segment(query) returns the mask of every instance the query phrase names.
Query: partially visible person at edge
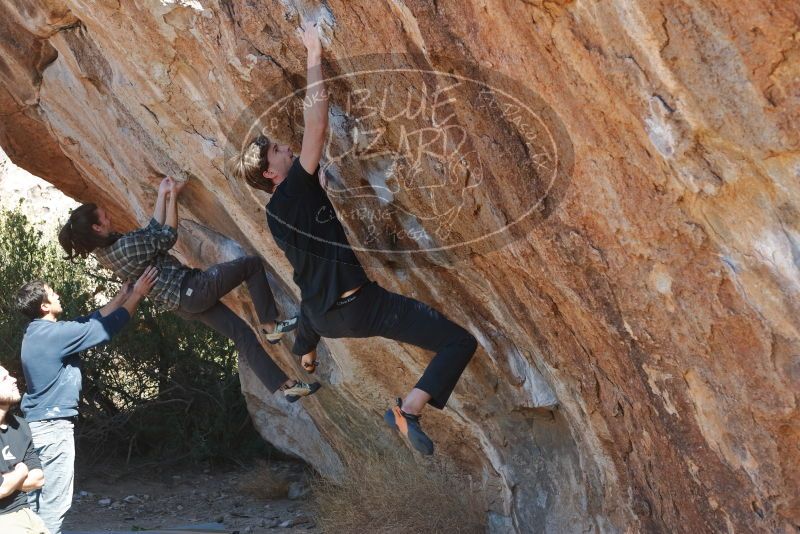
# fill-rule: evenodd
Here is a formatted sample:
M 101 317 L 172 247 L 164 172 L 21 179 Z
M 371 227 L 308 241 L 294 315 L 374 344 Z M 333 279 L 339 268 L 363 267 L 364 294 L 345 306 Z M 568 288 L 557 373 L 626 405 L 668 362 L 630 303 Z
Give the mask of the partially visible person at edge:
M 0 486 L 0 531 L 4 534 L 48 534 L 49 531 L 40 517 L 31 510 L 26 493 L 40 489 L 45 481 L 40 460 L 34 447 L 30 429 L 26 420 L 9 412 L 21 399 L 16 379 L 10 375 L 6 369 L 0 366 L 0 446 L 2 453 L 0 460 L 0 472 L 3 477 Z
M 272 195 L 266 207 L 268 225 L 275 240 L 293 267 L 295 283 L 300 287 L 302 299 L 298 333 L 292 351 L 300 357 L 305 371 L 312 372 L 317 368 L 316 347 L 321 336 L 331 338 L 360 338 L 378 336 L 411 344 L 436 353 L 413 389 L 384 414 L 385 422 L 407 439 L 415 449 L 426 455 L 433 453 L 433 443 L 420 426 L 420 415 L 426 404 L 442 410 L 477 347 L 474 336 L 426 304 L 388 291 L 369 279 L 349 244 L 339 219 L 335 217 L 318 217 L 320 213 L 335 214 L 334 209 L 325 191 L 325 177 L 319 166 L 328 124 L 328 101 L 322 78 L 320 37 L 316 25 L 304 23 L 303 42 L 307 50 L 307 88 L 304 103 L 304 131 L 300 155 L 296 158 L 289 146 L 274 143 L 262 134 L 249 141 L 244 148 L 229 164 L 233 177 Z
M 69 259 L 92 254 L 102 266 L 110 270 L 121 280 L 128 280 L 138 275 L 150 264 L 159 268 L 159 276 L 150 297 L 162 309 L 173 311 L 186 320 L 198 320 L 233 341 L 240 356 L 271 393 L 281 390 L 290 403 L 317 391 L 319 383 L 307 383 L 290 379 L 268 355 L 251 327 L 219 300 L 242 283 L 246 282 L 261 325 L 258 332 L 267 343 L 278 343 L 285 332 L 296 329 L 298 318 L 277 322 L 278 312 L 261 259 L 256 256 L 245 256 L 232 261 L 215 265 L 203 271 L 185 266 L 168 252 L 176 244 L 178 223 L 177 199 L 186 182 L 177 182 L 167 176 L 160 184 L 153 216 L 146 227 L 123 234 L 114 232 L 111 212 L 94 204 L 85 204 L 75 209 L 59 233 L 59 241 Z
M 26 383 L 26 393 L 22 399 L 21 409 L 30 426 L 34 445 L 41 460 L 47 483 L 41 490 L 30 494 L 28 500 L 34 512 L 38 513 L 52 534 L 60 534 L 62 522 L 71 505 L 73 491 L 75 450 L 74 443 L 74 424 L 76 420 L 82 383 L 80 352 L 107 342 L 127 324 L 142 298 L 152 289 L 158 274 L 156 268 L 148 268 L 132 286 L 126 283 L 108 304 L 86 316 L 64 321 L 58 320 L 63 311 L 59 296 L 45 281 L 37 280 L 28 283 L 18 290 L 15 299 L 15 308 L 30 320 L 23 337 L 21 348 L 21 361 Z

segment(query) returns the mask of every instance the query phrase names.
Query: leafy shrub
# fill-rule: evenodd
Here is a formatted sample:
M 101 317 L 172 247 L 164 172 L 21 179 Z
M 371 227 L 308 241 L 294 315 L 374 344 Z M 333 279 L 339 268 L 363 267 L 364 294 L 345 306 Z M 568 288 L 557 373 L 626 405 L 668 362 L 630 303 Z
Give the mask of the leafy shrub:
M 82 358 L 84 383 L 80 409 L 82 423 L 76 428 L 80 452 L 93 459 L 114 453 L 159 459 L 205 459 L 243 457 L 264 451 L 265 444 L 252 427 L 239 383 L 236 353 L 231 342 L 199 323 L 184 321 L 172 314 L 159 312 L 146 299 L 128 326 L 107 345 L 85 351 Z M 39 231 L 21 211 L 0 211 L 0 363 L 23 382 L 19 358 L 21 340 L 27 320 L 13 309 L 13 298 L 18 288 L 36 278 L 45 279 L 60 295 L 65 319 L 89 313 L 118 290 L 118 285 L 111 281 L 110 274 L 90 259 L 76 263 L 66 261 L 54 235 Z

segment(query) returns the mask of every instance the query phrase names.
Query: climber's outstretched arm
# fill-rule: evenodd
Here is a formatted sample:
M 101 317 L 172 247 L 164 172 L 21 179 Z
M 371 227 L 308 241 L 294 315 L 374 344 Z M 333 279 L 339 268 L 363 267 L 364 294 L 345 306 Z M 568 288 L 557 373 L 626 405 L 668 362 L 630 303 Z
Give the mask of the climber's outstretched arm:
M 321 45 L 319 31 L 316 24 L 306 21 L 303 25 L 302 39 L 308 53 L 307 58 L 307 88 L 304 103 L 304 132 L 300 156 L 300 162 L 306 172 L 313 175 L 316 171 L 322 154 L 328 123 L 328 96 L 325 90 L 322 74 L 321 63 Z
M 166 199 L 168 195 L 170 186 L 170 178 L 166 177 L 162 179 L 162 180 L 159 186 L 157 198 L 154 210 L 153 217 L 160 225 L 163 225 L 165 220 L 166 206 Z
M 168 199 L 165 211 L 165 218 L 164 225 L 171 227 L 177 230 L 178 220 L 177 198 L 180 194 L 186 184 L 186 181 L 176 181 L 171 177 L 167 177 L 168 185 Z

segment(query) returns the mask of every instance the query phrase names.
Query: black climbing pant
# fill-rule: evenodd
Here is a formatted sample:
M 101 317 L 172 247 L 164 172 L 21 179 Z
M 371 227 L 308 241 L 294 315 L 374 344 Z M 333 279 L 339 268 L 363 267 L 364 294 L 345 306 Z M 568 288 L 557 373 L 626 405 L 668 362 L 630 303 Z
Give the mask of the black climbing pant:
M 474 336 L 433 308 L 419 301 L 387 291 L 374 282 L 369 282 L 353 295 L 340 300 L 321 317 L 308 319 L 312 327 L 320 336 L 330 338 L 356 338 L 381 337 L 407 343 L 436 353 L 415 387 L 431 395 L 430 405 L 439 409 L 443 409 L 461 375 L 477 348 L 477 342 Z
M 186 275 L 182 284 L 180 303 L 176 313 L 187 320 L 198 320 L 233 341 L 240 357 L 245 360 L 255 375 L 269 391 L 274 393 L 288 380 L 287 376 L 267 354 L 250 326 L 223 303 L 219 299 L 244 282 L 246 282 L 260 322 L 265 323 L 276 320 L 278 312 L 269 286 L 261 259 L 255 256 L 246 256 L 229 262 L 216 265 L 203 272 L 194 271 Z

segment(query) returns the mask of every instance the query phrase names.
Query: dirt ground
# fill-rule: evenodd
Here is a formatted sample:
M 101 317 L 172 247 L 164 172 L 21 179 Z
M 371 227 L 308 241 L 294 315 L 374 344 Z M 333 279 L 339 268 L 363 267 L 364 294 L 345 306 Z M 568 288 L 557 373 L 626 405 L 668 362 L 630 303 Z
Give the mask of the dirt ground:
M 118 464 L 77 468 L 73 505 L 63 526 L 65 532 L 108 531 L 132 531 L 154 529 L 166 529 L 213 523 L 229 532 L 237 531 L 241 534 L 266 532 L 321 533 L 314 523 L 307 495 L 309 476 L 304 465 L 286 462 L 254 464 L 253 469 L 237 468 L 210 468 L 202 466 L 164 467 L 145 465 L 134 467 Z

